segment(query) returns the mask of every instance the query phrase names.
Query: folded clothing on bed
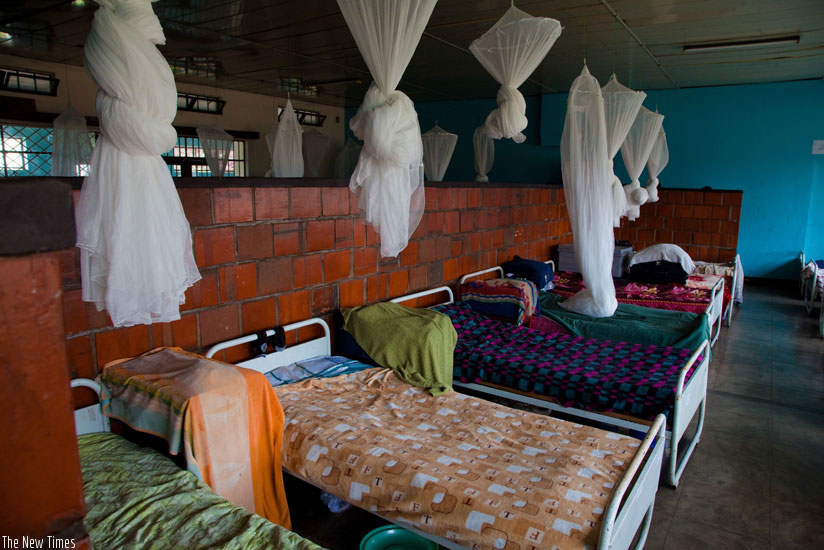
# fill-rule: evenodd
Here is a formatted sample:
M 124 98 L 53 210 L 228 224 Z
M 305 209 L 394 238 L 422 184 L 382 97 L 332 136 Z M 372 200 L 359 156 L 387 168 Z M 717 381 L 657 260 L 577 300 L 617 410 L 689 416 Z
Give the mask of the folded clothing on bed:
M 565 298 L 549 292 L 542 292 L 539 299 L 542 316 L 550 319 L 565 329 L 569 334 L 582 337 L 625 342 L 629 343 L 696 350 L 706 340 L 710 339 L 711 332 L 709 323 L 706 315 L 669 310 L 656 309 L 620 303 L 612 317 L 596 318 L 569 311 L 559 305 Z M 531 328 L 539 328 L 534 320 Z
M 435 396 L 451 390 L 453 353 L 457 337 L 449 319 L 430 309 L 416 309 L 392 303 L 379 303 L 371 305 L 343 310 L 344 330 L 351 334 L 372 360 L 384 367 L 393 369 L 407 383 L 427 389 Z
M 254 550 L 319 550 L 318 546 L 296 534 L 232 504 L 216 494 L 189 472 L 182 470 L 167 458 L 152 450 L 138 446 L 113 433 L 94 433 L 78 437 L 78 446 L 87 512 L 83 522 L 95 549 L 124 548 L 135 550 L 164 550 L 172 548 Z
M 538 312 L 538 292 L 536 286 L 532 281 L 504 278 L 465 282 L 461 286 L 461 301 L 479 313 L 513 320 L 518 324 L 524 324 L 529 325 L 533 316 Z
M 183 445 L 183 439 L 190 443 L 202 479 L 219 494 L 233 503 L 285 527 L 291 526 L 281 471 L 270 466 L 280 461 L 283 412 L 270 384 L 261 373 L 209 359 L 177 349 L 160 348 L 134 358 L 116 361 L 105 366 L 100 378 L 102 389 L 102 406 L 104 414 L 122 421 L 137 430 L 156 435 L 168 441 L 170 454 L 177 454 Z
M 491 383 L 553 399 L 563 406 L 600 412 L 618 413 L 652 421 L 657 414 L 669 415 L 673 407 L 678 376 L 693 354 L 691 350 L 592 339 L 561 334 L 550 335 L 524 327 L 518 327 L 479 315 L 463 304 L 438 305 L 435 309 L 449 316 L 458 334 L 458 343 L 455 350 L 454 377 L 463 382 Z M 687 382 L 701 361 L 699 356 L 687 373 Z
M 310 378 L 328 378 L 373 367 L 375 365 L 368 365 L 356 360 L 341 356 L 322 356 L 295 362 L 289 365 L 282 366 L 265 373 L 265 377 L 273 387 L 296 382 Z
M 455 392 L 435 397 L 404 382 L 389 369 L 375 368 L 333 378 L 313 379 L 276 388 L 287 418 L 282 464 L 288 471 L 359 507 L 376 512 L 392 521 L 452 540 L 463 548 L 595 549 L 608 499 L 641 443 L 636 439 L 525 411 L 512 409 Z

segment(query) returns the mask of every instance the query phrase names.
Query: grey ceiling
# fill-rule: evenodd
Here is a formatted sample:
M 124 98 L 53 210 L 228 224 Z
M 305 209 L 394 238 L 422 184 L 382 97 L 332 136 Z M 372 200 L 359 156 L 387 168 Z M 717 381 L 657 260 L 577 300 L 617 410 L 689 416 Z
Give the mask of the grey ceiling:
M 641 90 L 821 78 L 824 74 L 824 0 L 518 0 L 515 5 L 531 14 L 557 18 L 565 29 L 541 66 L 521 88 L 525 95 L 567 90 L 586 57 L 590 70 L 604 82 L 613 70 L 625 84 Z M 323 84 L 317 102 L 335 105 L 358 106 L 371 78 L 334 0 L 161 0 L 153 5 L 165 29 L 167 44 L 160 49 L 169 58 L 204 57 L 217 63 L 216 78 L 181 77 L 177 80 L 271 95 L 286 95 L 275 87 L 276 77 L 299 77 L 310 83 L 362 79 L 362 83 Z M 498 86 L 467 50 L 468 44 L 493 24 L 509 6 L 510 0 L 440 0 L 399 88 L 416 101 L 494 97 Z M 82 49 L 96 5 L 90 0 L 3 0 L 0 4 L 0 28 L 13 37 L 0 45 L 1 53 L 79 65 L 83 64 Z M 797 44 L 701 53 L 683 53 L 684 43 L 729 41 L 800 34 Z

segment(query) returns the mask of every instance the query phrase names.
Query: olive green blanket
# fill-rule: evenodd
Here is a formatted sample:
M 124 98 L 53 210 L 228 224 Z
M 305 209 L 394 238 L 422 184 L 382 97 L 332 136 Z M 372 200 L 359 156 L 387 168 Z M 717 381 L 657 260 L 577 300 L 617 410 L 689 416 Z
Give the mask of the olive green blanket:
M 192 550 L 209 549 L 255 550 L 320 550 L 318 546 L 296 534 L 232 504 L 215 493 L 192 474 L 179 468 L 167 458 L 152 450 L 138 446 L 115 434 L 95 433 L 78 437 L 78 442 L 87 510 L 84 522 L 95 550 L 119 549 L 164 550 L 176 548 Z
M 376 363 L 384 367 L 391 368 L 407 383 L 429 390 L 432 395 L 440 395 L 452 389 L 453 356 L 457 338 L 457 334 L 448 316 L 428 309 L 411 308 L 392 303 L 380 303 L 371 305 L 343 310 L 344 328 Z
M 649 345 L 696 350 L 704 340 L 710 339 L 710 327 L 706 315 L 676 311 L 656 309 L 620 303 L 614 315 L 606 318 L 596 318 L 568 311 L 559 305 L 566 297 L 542 291 L 539 298 L 541 315 L 551 319 L 576 336 Z

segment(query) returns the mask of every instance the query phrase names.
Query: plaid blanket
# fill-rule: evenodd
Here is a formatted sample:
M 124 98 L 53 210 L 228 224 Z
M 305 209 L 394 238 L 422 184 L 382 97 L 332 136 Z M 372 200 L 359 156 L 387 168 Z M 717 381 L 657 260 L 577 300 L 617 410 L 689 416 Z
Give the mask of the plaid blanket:
M 458 341 L 455 352 L 453 377 L 463 382 L 491 383 L 550 398 L 564 406 L 600 412 L 612 412 L 650 420 L 660 413 L 668 415 L 673 407 L 678 374 L 692 355 L 691 350 L 583 338 L 562 334 L 549 334 L 487 318 L 474 312 L 464 305 L 457 303 L 432 308 L 449 316 L 458 334 Z M 688 373 L 687 381 L 701 361 L 700 357 Z

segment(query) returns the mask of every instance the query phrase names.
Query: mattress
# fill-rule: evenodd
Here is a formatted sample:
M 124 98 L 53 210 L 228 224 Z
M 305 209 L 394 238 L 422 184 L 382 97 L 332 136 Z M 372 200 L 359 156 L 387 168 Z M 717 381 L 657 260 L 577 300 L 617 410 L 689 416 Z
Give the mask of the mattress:
M 494 384 L 552 399 L 563 406 L 599 412 L 617 413 L 651 421 L 658 413 L 668 416 L 673 408 L 678 376 L 694 352 L 688 349 L 655 346 L 571 336 L 567 334 L 549 334 L 523 327 L 519 327 L 479 315 L 460 303 L 432 308 L 449 316 L 458 334 L 454 360 L 454 380 Z M 687 373 L 687 382 L 701 361 L 700 356 Z
M 641 443 L 636 439 L 545 416 L 508 408 L 452 391 L 437 397 L 406 383 L 388 369 L 374 368 L 332 378 L 312 379 L 275 388 L 286 417 L 283 464 L 288 471 L 341 498 L 402 525 L 409 525 L 473 549 L 514 548 L 584 549 L 597 547 L 601 521 L 611 493 Z
M 712 300 L 712 289 L 722 277 L 718 275 L 704 274 L 695 274 L 689 276 L 686 286 L 670 283 L 658 284 L 635 283 L 622 280 L 614 280 L 617 298 L 618 302 L 659 309 L 682 311 L 694 313 L 704 313 Z M 554 279 L 555 287 L 550 292 L 566 297 L 574 295 L 585 288 L 581 274 L 569 272 L 557 272 Z M 732 296 L 729 286 L 725 284 L 723 300 L 725 309 L 730 302 Z
M 321 548 L 296 534 L 232 504 L 212 491 L 192 474 L 179 468 L 167 458 L 152 450 L 140 447 L 113 433 L 95 433 L 78 437 L 78 442 L 87 511 L 84 522 L 95 550 L 118 549 L 166 550 L 171 548 L 253 550 L 316 550 Z

